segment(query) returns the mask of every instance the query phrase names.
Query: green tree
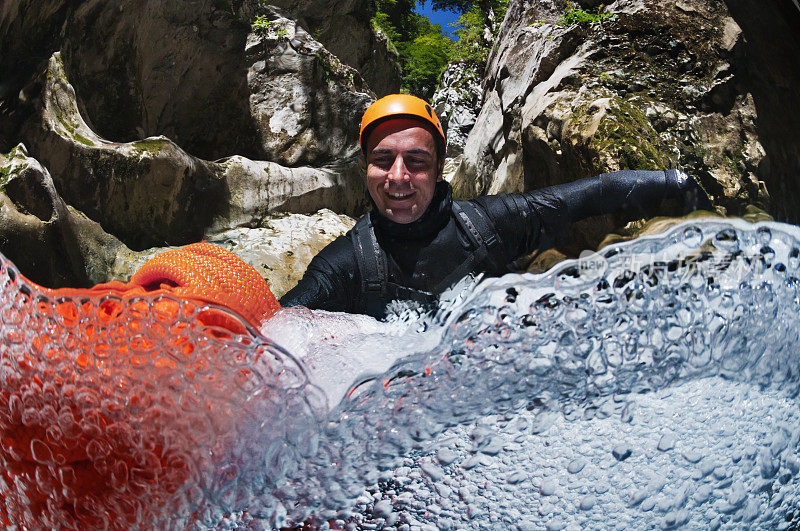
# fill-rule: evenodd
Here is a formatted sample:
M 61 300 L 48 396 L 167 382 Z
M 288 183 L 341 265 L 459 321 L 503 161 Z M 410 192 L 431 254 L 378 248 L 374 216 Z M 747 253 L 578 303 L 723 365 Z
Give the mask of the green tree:
M 424 5 L 429 1 L 432 8 L 436 10 L 453 12 L 463 14 L 475 8 L 484 13 L 488 13 L 491 10 L 497 10 L 503 2 L 507 9 L 508 1 L 496 0 L 421 0 L 419 4 Z
M 375 14 L 372 23 L 383 32 L 398 51 L 403 78 L 402 90 L 424 97 L 431 97 L 442 73 L 450 61 L 464 61 L 480 64 L 485 62 L 500 24 L 508 7 L 509 0 L 374 0 Z M 428 18 L 414 12 L 417 4 L 425 5 L 428 1 L 433 9 L 451 11 L 461 14 L 455 30 L 458 40 L 454 42 L 443 34 L 440 26 L 431 23 Z
M 432 24 L 428 18 L 413 11 L 416 6 L 416 0 L 375 0 L 376 12 L 372 23 L 384 32 L 394 47 L 398 50 L 403 81 L 401 90 L 413 93 L 425 98 L 432 96 L 439 79 L 451 56 L 451 40 L 443 34 L 441 26 Z
M 455 32 L 458 38 L 451 51 L 451 60 L 468 62 L 478 65 L 485 63 L 508 7 L 510 0 L 488 0 L 480 2 L 467 2 L 463 0 L 432 0 L 432 4 L 442 6 L 449 5 L 453 11 L 463 5 L 470 4 L 467 10 L 462 12 L 455 26 Z
M 435 90 L 440 77 L 450 60 L 450 54 L 451 43 L 450 39 L 442 34 L 440 26 L 434 25 L 436 31 L 422 33 L 415 37 L 412 41 L 405 43 L 401 46 L 401 55 L 404 59 L 403 70 L 403 90 L 420 96 L 424 98 L 430 98 Z

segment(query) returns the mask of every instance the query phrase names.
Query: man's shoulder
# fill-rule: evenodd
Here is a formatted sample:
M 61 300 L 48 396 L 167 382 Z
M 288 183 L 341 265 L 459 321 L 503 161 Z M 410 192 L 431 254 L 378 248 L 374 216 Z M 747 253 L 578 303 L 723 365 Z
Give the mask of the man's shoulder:
M 312 263 L 326 262 L 333 267 L 337 265 L 349 265 L 355 262 L 356 258 L 355 244 L 356 246 L 357 233 L 369 227 L 369 215 L 366 214 L 357 220 L 354 226 L 345 233 L 340 235 L 325 246 L 322 250 L 318 252 L 312 261 Z

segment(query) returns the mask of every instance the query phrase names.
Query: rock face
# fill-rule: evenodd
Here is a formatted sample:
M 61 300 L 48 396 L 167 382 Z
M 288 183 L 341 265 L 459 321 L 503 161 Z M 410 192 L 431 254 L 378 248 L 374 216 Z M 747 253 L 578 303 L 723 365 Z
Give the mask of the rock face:
M 79 287 L 91 285 L 108 280 L 108 274 L 119 254 L 128 250 L 120 241 L 104 232 L 99 225 L 66 204 L 58 194 L 49 173 L 38 161 L 28 156 L 25 147 L 20 144 L 5 156 L 0 155 L 0 250 L 20 268 L 32 281 L 54 287 L 67 286 Z
M 357 71 L 342 64 L 298 25 L 269 6 L 263 8 L 261 23 L 251 25 L 242 12 L 210 6 L 200 10 L 194 1 L 130 0 L 113 8 L 105 1 L 84 1 L 71 17 L 62 52 L 65 68 L 83 104 L 88 121 L 99 135 L 116 141 L 130 141 L 156 135 L 167 136 L 191 154 L 210 160 L 235 154 L 286 165 L 325 164 L 346 154 L 353 144 L 358 129 L 347 120 L 361 113 L 372 96 Z
M 370 20 L 374 12 L 373 3 L 368 0 L 349 0 L 333 2 L 329 0 L 272 0 L 271 3 L 289 13 L 332 53 L 343 63 L 357 69 L 378 97 L 398 92 L 401 84 L 401 74 L 397 55 L 387 49 L 386 37 L 372 29 Z
M 456 157 L 462 153 L 469 133 L 475 124 L 478 112 L 481 106 L 482 98 L 480 67 L 470 63 L 451 63 L 443 73 L 439 88 L 433 95 L 432 104 L 446 132 L 448 157 Z
M 679 167 L 699 178 L 722 213 L 742 214 L 748 204 L 770 209 L 782 201 L 771 201 L 766 183 L 777 172 L 786 172 L 791 164 L 785 161 L 780 171 L 773 167 L 777 158 L 768 154 L 769 139 L 780 135 L 768 134 L 770 119 L 761 119 L 756 88 L 748 78 L 748 58 L 755 50 L 723 0 L 681 0 L 672 4 L 650 0 L 619 0 L 607 6 L 616 19 L 595 24 L 563 24 L 563 4 L 554 0 L 529 1 L 512 1 L 487 67 L 483 106 L 464 148 L 464 156 L 452 180 L 458 197 L 528 190 L 622 168 L 641 169 Z M 575 230 L 584 234 L 577 246 L 595 246 L 603 234 L 622 221 L 609 218 Z M 784 82 L 800 77 L 800 68 L 789 71 L 779 66 Z M 784 130 L 793 120 L 783 118 Z M 770 62 L 762 53 L 758 60 Z M 784 143 L 784 152 L 793 150 Z M 784 56 L 782 66 L 791 61 Z
M 58 194 L 48 171 L 35 159 L 29 157 L 24 146 L 20 145 L 7 154 L 0 156 L 0 251 L 34 282 L 53 287 L 86 287 L 111 280 L 127 280 L 148 260 L 169 247 L 155 247 L 142 251 L 133 251 L 81 212 L 66 204 Z M 207 234 L 206 240 L 233 252 L 252 265 L 266 278 L 277 297 L 291 289 L 301 277 L 313 256 L 334 239 L 351 228 L 355 221 L 349 217 L 323 209 L 311 215 L 293 214 L 262 219 L 258 228 L 240 227 Z
M 319 166 L 335 162 L 355 154 L 358 138 L 358 123 L 372 96 L 358 72 L 344 65 L 295 22 L 280 15 L 272 9 L 269 16 L 273 17 L 249 34 L 246 43 L 248 97 L 251 117 L 255 124 L 259 139 L 258 158 L 273 161 L 286 166 L 310 165 Z
M 117 236 L 129 246 L 136 249 L 168 244 L 177 245 L 199 240 L 206 234 L 242 225 L 254 226 L 274 212 L 312 213 L 326 206 L 345 212 L 357 212 L 363 209 L 366 200 L 363 190 L 363 169 L 359 160 L 351 156 L 334 165 L 318 168 L 308 167 L 288 168 L 272 162 L 254 161 L 237 156 L 217 162 L 210 162 L 191 156 L 166 137 L 155 137 L 128 143 L 110 142 L 94 133 L 79 114 L 74 90 L 67 79 L 58 54 L 54 54 L 48 68 L 41 100 L 41 123 L 31 125 L 24 136 L 38 148 L 42 162 L 51 169 L 57 187 L 66 202 L 102 224 L 105 230 Z
M 17 179 L 9 184 L 7 221 L 0 229 L 4 239 L 0 247 L 30 278 L 48 286 L 108 281 L 116 253 L 123 257 L 147 247 L 185 244 L 234 227 L 258 227 L 281 213 L 311 214 L 325 208 L 356 216 L 365 210 L 364 171 L 357 144 L 359 115 L 375 97 L 357 70 L 341 62 L 306 31 L 311 4 L 284 2 L 295 15 L 256 1 L 211 2 L 147 0 L 109 3 L 92 0 L 66 4 L 41 0 L 26 2 L 11 0 L 0 7 L 0 152 L 25 144 L 0 164 L 5 174 L 17 170 L 19 154 L 27 147 L 36 174 L 50 184 L 39 208 L 20 202 Z M 326 31 L 316 20 L 315 35 L 327 34 L 351 62 L 367 65 L 383 56 L 368 51 L 376 42 L 362 1 L 332 7 Z M 21 257 L 13 245 L 23 229 L 40 250 Z M 373 75 L 391 85 L 391 70 L 373 65 Z M 57 258 L 66 245 L 76 248 L 68 262 Z M 68 236 L 65 228 L 76 220 L 82 228 Z M 336 22 L 349 24 L 347 32 L 336 33 Z M 344 45 L 355 34 L 361 41 Z M 50 246 L 49 268 L 43 266 Z

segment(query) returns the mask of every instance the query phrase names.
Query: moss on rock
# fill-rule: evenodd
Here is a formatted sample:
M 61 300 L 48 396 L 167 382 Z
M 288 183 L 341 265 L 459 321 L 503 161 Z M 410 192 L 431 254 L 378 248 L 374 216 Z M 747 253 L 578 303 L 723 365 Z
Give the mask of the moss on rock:
M 614 96 L 611 101 L 606 112 L 590 142 L 590 146 L 599 153 L 604 153 L 618 160 L 621 168 L 643 170 L 656 170 L 665 168 L 668 164 L 668 157 L 662 153 L 663 148 L 661 140 L 642 110 L 628 100 Z
M 19 159 L 23 161 L 28 157 L 24 147 L 20 144 L 15 147 L 7 154 L 0 154 L 0 192 L 3 192 L 6 184 L 19 175 L 21 169 L 20 164 L 15 163 L 15 159 Z
M 132 142 L 131 146 L 140 151 L 150 153 L 157 153 L 169 146 L 170 142 L 169 140 L 163 137 L 152 137 Z

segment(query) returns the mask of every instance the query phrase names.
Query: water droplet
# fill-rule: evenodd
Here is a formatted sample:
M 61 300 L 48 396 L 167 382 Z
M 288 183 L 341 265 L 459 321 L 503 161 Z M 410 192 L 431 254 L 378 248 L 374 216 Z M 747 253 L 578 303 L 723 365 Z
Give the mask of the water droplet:
M 443 466 L 449 465 L 457 458 L 457 454 L 451 450 L 447 448 L 443 448 L 438 451 L 436 456 L 439 463 Z
M 623 461 L 629 457 L 632 453 L 632 449 L 628 445 L 624 444 L 619 444 L 612 449 L 612 456 L 619 461 Z
M 757 229 L 756 234 L 759 242 L 763 245 L 768 245 L 772 238 L 772 234 L 769 228 L 765 227 L 760 227 L 762 228 Z
M 31 454 L 35 462 L 47 465 L 50 464 L 55 464 L 52 452 L 48 445 L 39 439 L 32 439 L 30 446 Z
M 696 463 L 701 460 L 703 456 L 698 452 L 694 450 L 691 449 L 683 451 L 681 455 L 690 463 Z
M 575 459 L 569 462 L 567 467 L 567 471 L 571 474 L 575 474 L 581 472 L 584 468 L 586 464 L 586 461 L 582 459 Z
M 506 481 L 509 484 L 514 485 L 522 482 L 527 479 L 527 473 L 522 470 L 513 472 L 507 476 Z
M 674 448 L 676 440 L 674 435 L 670 434 L 664 434 L 660 439 L 657 448 L 660 451 L 668 451 Z
M 543 496 L 550 496 L 554 494 L 556 490 L 557 486 L 557 481 L 553 478 L 546 478 L 541 481 L 539 488 L 539 493 Z
M 585 495 L 580 501 L 579 508 L 582 510 L 590 510 L 595 506 L 596 500 L 594 496 L 590 495 Z
M 444 473 L 440 468 L 429 462 L 421 462 L 420 465 L 420 469 L 434 481 L 440 481 L 444 477 Z
M 725 251 L 734 252 L 739 250 L 739 238 L 736 229 L 731 228 L 727 228 L 719 231 L 714 238 L 714 243 L 716 247 Z

